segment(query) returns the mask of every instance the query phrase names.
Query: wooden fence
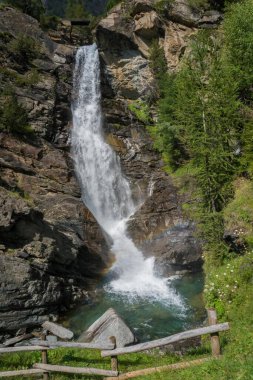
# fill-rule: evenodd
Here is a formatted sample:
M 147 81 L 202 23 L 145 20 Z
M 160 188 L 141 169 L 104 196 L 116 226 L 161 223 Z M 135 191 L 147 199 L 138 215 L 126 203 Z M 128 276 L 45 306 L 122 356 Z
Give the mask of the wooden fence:
M 49 373 L 55 372 L 85 375 L 85 374 L 102 376 L 108 380 L 112 380 L 116 379 L 123 380 L 132 378 L 157 372 L 172 370 L 185 368 L 201 364 L 211 359 L 220 357 L 221 353 L 219 333 L 230 329 L 228 323 L 217 324 L 217 319 L 215 309 L 208 309 L 209 326 L 183 332 L 164 338 L 127 347 L 121 348 L 116 348 L 116 339 L 112 336 L 110 341 L 106 344 L 85 343 L 71 342 L 61 342 L 57 341 L 51 343 L 45 340 L 37 340 L 33 346 L 24 346 L 0 348 L 0 354 L 30 351 L 41 351 L 41 363 L 35 363 L 32 369 L 0 372 L 0 377 L 25 376 L 43 374 L 43 379 L 46 380 L 49 378 Z M 191 338 L 209 334 L 210 334 L 212 353 L 211 357 L 199 359 L 188 362 L 184 362 L 152 368 L 148 368 L 121 374 L 119 372 L 119 361 L 118 357 L 121 355 L 140 352 L 164 346 Z M 47 351 L 58 348 L 59 347 L 87 349 L 92 349 L 101 350 L 101 357 L 111 357 L 111 370 L 107 370 L 88 367 L 84 368 L 48 364 Z

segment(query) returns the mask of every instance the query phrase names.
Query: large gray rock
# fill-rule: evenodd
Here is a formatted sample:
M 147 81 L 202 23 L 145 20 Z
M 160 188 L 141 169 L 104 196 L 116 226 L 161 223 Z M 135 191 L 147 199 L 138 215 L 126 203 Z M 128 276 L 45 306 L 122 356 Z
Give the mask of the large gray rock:
M 120 316 L 116 312 L 113 308 L 110 308 L 96 321 L 80 336 L 79 341 L 82 342 L 107 343 L 113 335 L 116 339 L 116 343 L 117 347 L 124 347 L 131 344 L 135 343 L 136 339 L 133 333 Z

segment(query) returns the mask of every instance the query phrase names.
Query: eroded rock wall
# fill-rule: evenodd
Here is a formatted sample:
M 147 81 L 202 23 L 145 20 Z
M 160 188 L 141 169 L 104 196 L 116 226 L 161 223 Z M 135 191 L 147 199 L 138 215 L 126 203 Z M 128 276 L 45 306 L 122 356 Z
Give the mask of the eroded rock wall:
M 5 107 L 7 98 L 4 92 L 11 88 L 16 98 L 26 111 L 28 116 L 28 123 L 34 132 L 30 134 L 8 132 L 3 129 L 0 133 L 0 271 L 0 336 L 26 326 L 37 326 L 51 314 L 54 318 L 69 308 L 76 302 L 87 295 L 87 291 L 93 286 L 106 264 L 106 242 L 95 220 L 82 203 L 80 191 L 74 173 L 70 150 L 72 74 L 75 46 L 54 43 L 40 28 L 36 20 L 10 7 L 6 7 L 0 11 L 1 63 L 0 82 L 4 91 L 1 95 L 1 105 Z M 36 56 L 25 60 L 16 44 L 22 37 L 32 37 L 36 45 Z M 36 73 L 35 79 L 31 83 L 27 79 L 31 73 Z
M 169 70 L 177 70 L 182 58 L 187 51 L 189 41 L 199 28 L 215 28 L 222 18 L 220 12 L 193 9 L 188 4 L 187 0 L 176 0 L 171 7 L 164 9 L 162 13 L 158 11 L 156 0 L 132 0 L 122 2 L 111 10 L 109 14 L 98 24 L 95 34 L 96 40 L 100 50 L 102 69 L 103 106 L 105 117 L 105 129 L 107 140 L 120 156 L 123 169 L 131 183 L 134 197 L 138 206 L 137 211 L 130 221 L 128 232 L 146 256 L 155 255 L 157 271 L 163 274 L 181 273 L 200 270 L 202 261 L 200 243 L 196 237 L 193 224 L 184 218 L 182 211 L 182 200 L 172 180 L 164 171 L 160 155 L 154 150 L 153 143 L 143 123 L 136 119 L 135 115 L 130 112 L 129 105 L 139 99 L 151 101 L 155 98 L 157 90 L 154 76 L 151 69 L 149 60 L 150 48 L 155 39 L 163 49 Z

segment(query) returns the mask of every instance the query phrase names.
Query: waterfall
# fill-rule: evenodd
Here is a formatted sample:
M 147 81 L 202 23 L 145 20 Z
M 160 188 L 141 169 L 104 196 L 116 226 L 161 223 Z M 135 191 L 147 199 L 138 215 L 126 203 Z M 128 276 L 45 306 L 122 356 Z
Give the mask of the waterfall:
M 73 120 L 72 143 L 72 153 L 76 172 L 82 191 L 82 200 L 92 213 L 102 228 L 111 238 L 113 243 L 111 249 L 115 257 L 115 262 L 111 269 L 112 278 L 105 286 L 107 291 L 125 296 L 130 300 L 134 297 L 143 297 L 166 302 L 176 305 L 182 305 L 180 297 L 175 293 L 166 279 L 161 279 L 154 274 L 154 258 L 145 259 L 141 251 L 137 249 L 133 242 L 127 235 L 126 228 L 128 219 L 135 211 L 135 206 L 132 199 L 130 185 L 122 173 L 119 159 L 111 147 L 106 143 L 103 135 L 102 124 L 103 120 L 101 108 L 100 73 L 99 55 L 96 44 L 79 48 L 77 52 L 74 74 L 74 90 L 76 95 L 72 104 Z

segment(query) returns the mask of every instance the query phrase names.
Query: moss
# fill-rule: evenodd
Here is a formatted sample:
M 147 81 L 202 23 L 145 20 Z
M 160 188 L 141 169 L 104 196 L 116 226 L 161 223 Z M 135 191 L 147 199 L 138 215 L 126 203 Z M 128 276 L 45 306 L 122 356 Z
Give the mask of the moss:
M 151 122 L 151 119 L 149 111 L 149 107 L 147 103 L 145 101 L 141 100 L 137 100 L 128 104 L 128 107 L 129 109 L 134 115 L 138 120 L 145 124 L 147 124 Z

